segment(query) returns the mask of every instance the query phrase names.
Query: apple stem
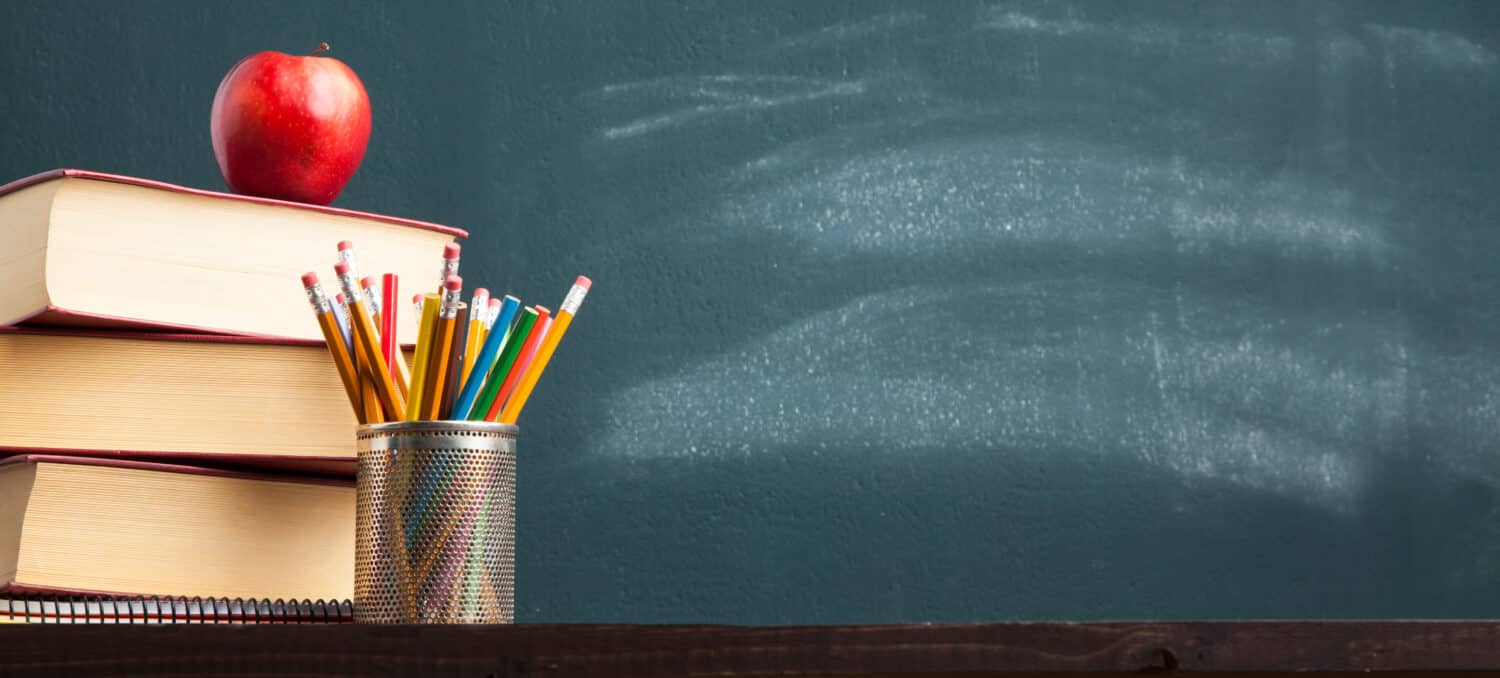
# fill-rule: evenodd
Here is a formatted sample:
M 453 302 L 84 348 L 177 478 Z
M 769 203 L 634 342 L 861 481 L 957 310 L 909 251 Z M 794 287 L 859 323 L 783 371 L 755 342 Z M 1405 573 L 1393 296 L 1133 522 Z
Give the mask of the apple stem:
M 309 56 L 316 56 L 331 49 L 327 42 L 321 42 L 317 48 Z

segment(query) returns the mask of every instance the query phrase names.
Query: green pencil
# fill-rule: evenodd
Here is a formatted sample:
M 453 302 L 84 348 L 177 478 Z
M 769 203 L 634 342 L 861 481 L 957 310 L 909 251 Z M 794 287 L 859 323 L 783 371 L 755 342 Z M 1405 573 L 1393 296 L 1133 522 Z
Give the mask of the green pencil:
M 484 421 L 489 410 L 520 351 L 531 326 L 538 317 L 538 312 L 533 307 L 525 307 L 518 323 L 505 340 L 500 357 L 495 363 L 486 380 L 480 396 L 470 411 L 468 419 L 472 421 Z

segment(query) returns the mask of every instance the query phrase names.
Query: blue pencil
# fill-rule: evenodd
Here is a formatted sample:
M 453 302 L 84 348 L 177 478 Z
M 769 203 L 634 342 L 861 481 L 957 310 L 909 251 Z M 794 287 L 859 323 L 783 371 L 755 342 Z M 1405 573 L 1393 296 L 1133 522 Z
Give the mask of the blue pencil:
M 449 415 L 450 419 L 460 421 L 466 420 L 493 361 L 503 343 L 506 332 L 515 316 L 520 305 L 520 300 L 508 294 L 504 300 L 497 319 L 490 331 L 459 396 L 454 402 L 452 411 Z

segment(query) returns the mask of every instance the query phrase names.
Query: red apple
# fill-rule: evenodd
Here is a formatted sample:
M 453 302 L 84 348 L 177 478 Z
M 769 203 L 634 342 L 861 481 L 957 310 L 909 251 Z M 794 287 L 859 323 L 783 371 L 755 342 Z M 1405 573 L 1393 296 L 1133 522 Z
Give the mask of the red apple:
M 364 156 L 371 129 L 371 111 L 365 88 L 354 72 L 342 61 L 318 55 L 327 49 L 326 42 L 309 56 L 296 56 L 269 50 L 248 56 L 234 65 L 219 85 L 211 110 L 211 135 L 214 154 L 227 186 L 235 193 L 324 205 L 331 203 L 355 173 Z

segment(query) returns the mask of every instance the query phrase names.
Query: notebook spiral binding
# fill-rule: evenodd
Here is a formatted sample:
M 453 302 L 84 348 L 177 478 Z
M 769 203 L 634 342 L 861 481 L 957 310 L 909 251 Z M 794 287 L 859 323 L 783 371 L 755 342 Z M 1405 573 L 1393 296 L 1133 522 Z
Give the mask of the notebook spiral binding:
M 156 596 L 33 595 L 13 595 L 0 600 L 0 622 L 55 624 L 270 624 L 353 623 L 352 603 L 347 600 L 285 600 Z

